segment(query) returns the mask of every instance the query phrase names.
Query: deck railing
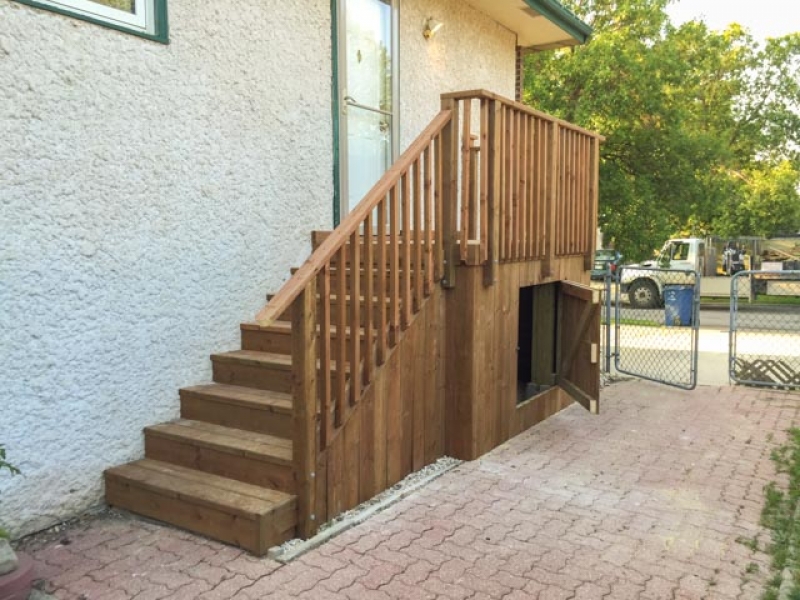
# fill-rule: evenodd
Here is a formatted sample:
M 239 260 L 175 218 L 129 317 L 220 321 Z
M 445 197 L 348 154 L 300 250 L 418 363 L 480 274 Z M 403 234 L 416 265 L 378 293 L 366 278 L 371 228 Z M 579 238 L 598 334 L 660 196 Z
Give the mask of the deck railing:
M 342 428 L 361 398 L 362 390 L 372 382 L 375 369 L 386 361 L 387 355 L 444 272 L 442 236 L 452 218 L 449 210 L 453 203 L 444 201 L 451 195 L 451 166 L 442 159 L 450 154 L 451 112 L 444 109 L 317 249 L 256 317 L 260 324 L 270 324 L 287 311 L 292 311 L 292 354 L 294 418 L 294 454 L 301 535 L 306 536 L 314 531 L 314 478 L 318 455 Z
M 598 184 L 599 146 L 604 139 L 597 134 L 485 90 L 475 90 L 442 95 L 442 108 L 451 111 L 457 137 L 454 144 L 459 150 L 457 171 L 460 175 L 457 194 L 458 231 L 457 236 L 458 258 L 463 262 L 487 265 L 487 279 L 494 280 L 494 264 L 505 261 L 543 260 L 549 257 L 584 255 L 589 260 L 594 247 Z M 478 140 L 477 152 L 473 140 Z

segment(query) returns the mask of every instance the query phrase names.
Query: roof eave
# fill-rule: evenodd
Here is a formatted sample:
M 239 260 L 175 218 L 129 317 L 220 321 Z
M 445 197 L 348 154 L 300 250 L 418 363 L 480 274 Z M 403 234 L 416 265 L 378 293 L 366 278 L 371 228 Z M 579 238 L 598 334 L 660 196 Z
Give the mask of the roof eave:
M 581 20 L 575 15 L 556 0 L 523 0 L 532 9 L 536 11 L 556 25 L 573 38 L 577 44 L 584 44 L 588 40 L 592 33 L 592 28 Z

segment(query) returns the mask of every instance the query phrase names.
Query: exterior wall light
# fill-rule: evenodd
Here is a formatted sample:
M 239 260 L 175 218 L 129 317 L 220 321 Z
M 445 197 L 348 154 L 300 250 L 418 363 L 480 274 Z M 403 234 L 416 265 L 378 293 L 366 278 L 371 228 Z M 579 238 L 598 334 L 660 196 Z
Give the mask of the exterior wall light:
M 423 36 L 426 40 L 430 40 L 442 27 L 443 23 L 436 20 L 432 17 L 428 17 L 430 18 L 426 19 L 423 31 Z

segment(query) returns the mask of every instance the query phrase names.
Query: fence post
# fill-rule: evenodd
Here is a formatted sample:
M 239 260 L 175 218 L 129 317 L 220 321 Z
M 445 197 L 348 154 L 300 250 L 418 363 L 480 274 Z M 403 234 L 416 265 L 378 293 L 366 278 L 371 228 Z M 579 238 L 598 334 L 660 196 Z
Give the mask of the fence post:
M 457 213 L 458 165 L 459 147 L 458 142 L 459 130 L 459 107 L 458 100 L 451 98 L 442 98 L 441 109 L 451 111 L 451 119 L 443 129 L 441 138 L 442 166 L 442 215 L 444 267 L 442 282 L 442 287 L 451 288 L 455 287 L 456 260 L 455 243 L 457 235 Z
M 487 228 L 488 238 L 485 242 L 487 246 L 487 258 L 484 270 L 484 286 L 493 285 L 497 280 L 497 266 L 499 262 L 498 249 L 500 222 L 499 212 L 501 188 L 501 160 L 502 108 L 499 100 L 491 100 L 489 105 L 488 128 L 488 138 L 483 159 L 488 162 Z
M 293 427 L 294 431 L 293 454 L 297 501 L 297 529 L 299 537 L 308 538 L 314 534 L 319 524 L 314 513 L 316 501 L 316 462 L 318 451 L 317 436 L 317 384 L 316 279 L 312 278 L 306 287 L 295 300 L 292 306 L 292 378 L 293 400 Z
M 605 366 L 606 373 L 610 375 L 611 371 L 611 357 L 612 353 L 611 342 L 611 326 L 612 322 L 611 313 L 611 301 L 612 285 L 615 279 L 612 273 L 608 272 L 605 275 L 605 292 L 606 296 L 605 301 L 606 307 L 606 320 L 605 343 L 606 347 Z

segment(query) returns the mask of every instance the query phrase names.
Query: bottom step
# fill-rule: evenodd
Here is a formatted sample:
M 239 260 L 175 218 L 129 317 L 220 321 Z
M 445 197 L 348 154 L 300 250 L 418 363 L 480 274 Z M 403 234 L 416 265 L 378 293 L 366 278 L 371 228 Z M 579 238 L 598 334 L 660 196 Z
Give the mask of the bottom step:
M 111 505 L 205 535 L 214 539 L 239 546 L 259 556 L 264 555 L 269 548 L 294 537 L 296 518 L 296 496 L 191 469 L 153 460 L 145 459 L 109 469 L 105 472 L 106 500 Z

